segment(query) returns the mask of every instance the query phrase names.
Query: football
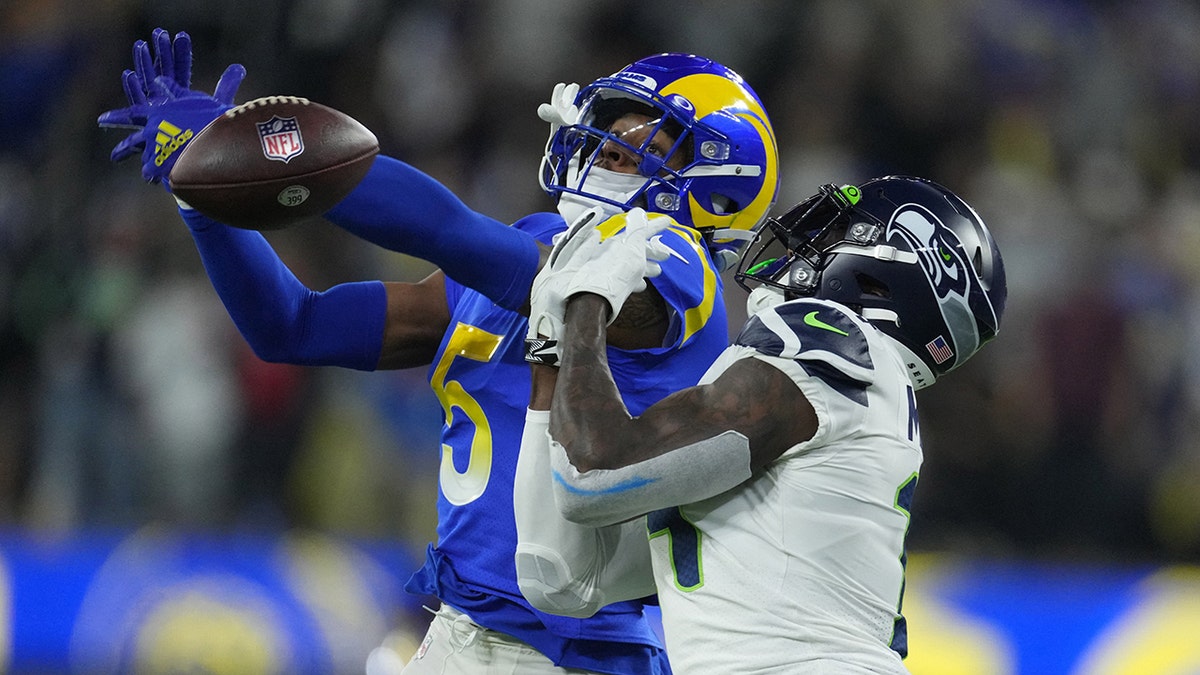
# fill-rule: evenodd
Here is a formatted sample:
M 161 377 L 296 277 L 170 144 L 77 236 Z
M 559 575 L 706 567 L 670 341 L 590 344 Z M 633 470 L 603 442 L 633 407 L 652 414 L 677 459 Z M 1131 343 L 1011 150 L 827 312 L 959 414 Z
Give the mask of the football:
M 364 178 L 380 148 L 373 132 L 343 112 L 296 96 L 271 96 L 250 101 L 231 109 L 206 126 L 187 144 L 169 175 L 171 190 L 179 199 L 213 219 L 239 228 L 261 230 L 278 229 L 325 212 L 346 196 Z

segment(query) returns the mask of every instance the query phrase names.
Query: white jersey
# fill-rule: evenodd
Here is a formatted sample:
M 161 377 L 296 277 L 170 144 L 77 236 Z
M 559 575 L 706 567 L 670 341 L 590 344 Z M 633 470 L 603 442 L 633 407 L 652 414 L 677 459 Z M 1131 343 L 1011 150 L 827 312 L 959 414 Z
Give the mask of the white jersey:
M 711 382 L 739 359 L 756 358 L 787 372 L 814 407 L 820 424 L 813 438 L 789 449 L 753 479 L 717 497 L 646 516 L 669 656 L 675 673 L 905 673 L 901 659 L 907 650 L 906 628 L 900 609 L 904 580 L 908 512 L 922 459 L 914 395 L 902 358 L 886 337 L 843 305 L 822 300 L 801 299 L 766 308 L 752 317 L 736 340 L 709 369 L 702 382 Z

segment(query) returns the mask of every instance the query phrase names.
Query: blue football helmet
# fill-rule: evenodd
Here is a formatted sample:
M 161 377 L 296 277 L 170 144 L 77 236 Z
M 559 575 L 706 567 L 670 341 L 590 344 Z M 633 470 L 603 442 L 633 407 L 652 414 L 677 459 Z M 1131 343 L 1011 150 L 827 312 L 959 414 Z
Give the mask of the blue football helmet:
M 921 388 L 961 365 L 997 334 L 1006 299 L 1006 277 L 1000 252 L 987 227 L 971 207 L 947 188 L 925 179 L 903 176 L 886 176 L 855 186 L 824 185 L 819 192 L 776 218 L 769 219 L 760 231 L 761 246 L 744 256 L 734 277 L 747 290 L 758 284 L 782 290 L 786 298 L 815 297 L 836 301 L 853 309 L 891 338 L 904 358 L 915 387 Z
M 738 74 L 717 62 L 692 55 L 667 53 L 641 59 L 580 89 L 574 101 L 579 110 L 578 120 L 558 128 L 549 139 L 539 175 L 543 189 L 558 200 L 559 209 L 569 221 L 588 208 L 598 205 L 613 212 L 638 207 L 672 216 L 677 222 L 701 231 L 719 268 L 731 267 L 775 201 L 778 190 L 778 153 L 773 128 L 757 95 Z M 633 111 L 647 116 L 653 129 L 636 146 L 611 132 L 612 122 Z M 637 163 L 637 174 L 618 174 L 596 166 L 607 143 L 614 143 Z M 659 154 L 649 141 L 661 130 L 674 140 L 670 149 Z

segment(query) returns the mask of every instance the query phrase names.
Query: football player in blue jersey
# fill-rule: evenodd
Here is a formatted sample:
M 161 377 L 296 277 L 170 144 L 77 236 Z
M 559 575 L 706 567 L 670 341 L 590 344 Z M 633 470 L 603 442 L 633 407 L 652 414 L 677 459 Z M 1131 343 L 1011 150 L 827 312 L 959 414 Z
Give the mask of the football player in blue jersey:
M 585 232 L 582 244 L 563 241 L 534 284 L 531 321 L 558 331 L 561 364 L 554 380 L 548 424 L 527 426 L 516 486 L 519 576 L 535 607 L 584 617 L 604 604 L 658 590 L 668 651 L 675 673 L 826 672 L 903 673 L 908 636 L 901 606 L 905 574 L 905 543 L 922 454 L 915 392 L 960 366 L 996 335 L 1007 295 L 1001 254 L 984 223 L 964 201 L 941 185 L 914 177 L 890 176 L 840 188 L 830 185 L 777 218 L 768 219 L 757 253 L 745 256 L 735 278 L 751 292 L 747 324 L 695 387 L 684 389 L 639 412 L 622 404 L 604 348 L 607 322 L 665 255 L 648 226 L 607 238 Z M 547 520 L 534 514 L 553 498 L 566 520 Z
M 428 546 L 426 563 L 409 581 L 408 590 L 440 597 L 442 604 L 405 673 L 539 672 L 656 673 L 670 672 L 660 642 L 645 618 L 641 598 L 609 605 L 588 618 L 573 618 L 537 611 L 519 592 L 514 565 L 513 480 L 531 384 L 524 347 L 530 286 L 555 236 L 571 222 L 621 229 L 625 211 L 644 209 L 672 220 L 657 239 L 671 253 L 650 285 L 628 300 L 609 330 L 610 357 L 625 404 L 637 413 L 677 389 L 693 384 L 728 341 L 719 271 L 731 261 L 773 204 L 778 185 L 775 136 L 759 98 L 735 72 L 706 58 L 664 53 L 640 60 L 586 86 L 560 85 L 537 113 L 552 126 L 541 170 L 541 187 L 556 199 L 559 212 L 535 213 L 509 225 L 470 209 L 440 183 L 398 159 L 380 155 L 360 185 L 325 217 L 340 227 L 379 246 L 432 261 L 440 269 L 419 283 L 350 282 L 317 292 L 306 287 L 285 267 L 261 233 L 218 224 L 180 202 L 180 213 L 189 228 L 211 282 L 246 341 L 266 360 L 369 370 L 428 366 L 429 382 L 444 407 L 437 542 Z M 134 67 L 122 76 L 130 106 L 101 114 L 100 125 L 134 129 L 111 153 L 115 162 L 141 153 L 143 177 L 168 187 L 170 168 L 186 144 L 182 130 L 198 130 L 231 106 L 245 70 L 235 63 L 224 72 L 211 96 L 190 88 L 191 39 L 158 29 L 151 42 L 134 44 Z

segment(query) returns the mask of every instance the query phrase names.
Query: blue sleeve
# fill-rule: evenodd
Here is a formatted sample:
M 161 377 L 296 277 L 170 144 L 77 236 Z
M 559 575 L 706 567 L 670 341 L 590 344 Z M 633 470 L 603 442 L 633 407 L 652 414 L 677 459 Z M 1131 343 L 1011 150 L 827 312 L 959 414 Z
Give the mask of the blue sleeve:
M 188 225 L 210 280 L 236 326 L 256 354 L 265 361 L 310 365 L 331 365 L 363 370 L 375 370 L 381 353 L 387 302 L 383 284 L 377 281 L 340 284 L 322 292 L 315 292 L 303 285 L 283 263 L 267 241 L 259 232 L 234 228 L 215 222 L 194 210 L 180 209 L 181 214 Z
M 411 166 L 394 158 L 379 155 L 361 183 L 341 202 L 324 215 L 327 219 L 356 236 L 384 248 L 430 261 L 436 265 L 451 279 L 484 295 L 503 307 L 516 310 L 526 304 L 533 279 L 538 269 L 539 252 L 533 236 L 472 210 L 442 184 Z
M 566 225 L 562 216 L 556 212 L 536 212 L 520 219 L 513 223 L 512 227 L 530 235 L 538 242 L 549 246 L 553 246 L 553 236 L 566 230 Z M 464 290 L 472 290 L 448 276 L 445 279 L 447 303 L 453 314 L 458 301 L 462 296 Z M 525 295 L 529 295 L 527 289 Z

